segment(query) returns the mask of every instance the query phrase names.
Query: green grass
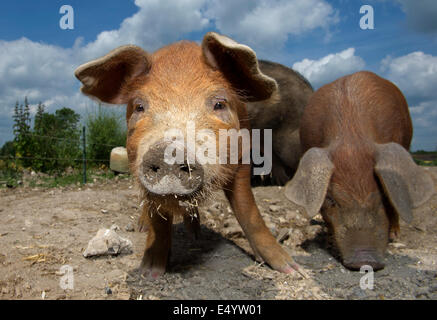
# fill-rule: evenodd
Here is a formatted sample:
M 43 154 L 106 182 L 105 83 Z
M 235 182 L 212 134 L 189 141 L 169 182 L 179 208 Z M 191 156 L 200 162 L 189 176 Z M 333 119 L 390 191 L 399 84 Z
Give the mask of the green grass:
M 437 157 L 437 151 L 430 151 L 418 150 L 414 152 L 412 152 L 412 155 L 433 155 Z
M 78 185 L 83 184 L 83 174 L 80 170 L 71 174 L 67 174 L 56 176 L 52 176 L 42 177 L 38 179 L 30 181 L 30 187 L 37 187 L 50 188 L 61 187 L 71 185 Z M 110 170 L 103 170 L 88 169 L 87 172 L 87 183 L 94 183 L 94 178 L 98 182 L 109 180 L 115 178 L 115 174 Z
M 413 151 L 412 156 L 414 160 L 418 165 L 425 166 L 437 166 L 437 152 L 433 152 L 420 150 L 415 152 L 414 153 Z
M 415 163 L 421 166 L 437 166 L 437 160 L 430 160 L 426 161 L 424 160 L 414 159 Z
M 53 188 L 62 187 L 72 185 L 83 185 L 83 175 L 82 170 L 74 170 L 73 172 L 68 174 L 66 173 L 57 174 L 55 173 L 50 175 L 38 176 L 39 175 L 29 177 L 27 181 L 29 187 Z M 87 184 L 94 183 L 94 182 L 99 183 L 108 180 L 114 179 L 116 176 L 112 171 L 108 169 L 103 170 L 101 169 L 91 168 L 87 170 Z M 8 181 L 7 186 L 10 187 L 15 187 L 19 186 L 18 181 L 22 179 L 21 175 L 14 176 L 10 176 L 8 180 L 2 179 L 0 173 L 0 181 L 2 181 L 1 187 L 6 187 L 4 182 Z M 124 179 L 128 177 L 127 175 L 122 175 Z
M 22 176 L 20 172 L 10 169 L 6 169 L 8 170 L 0 170 L 0 188 L 3 187 L 8 186 L 14 188 L 18 186 L 18 182 L 20 181 Z

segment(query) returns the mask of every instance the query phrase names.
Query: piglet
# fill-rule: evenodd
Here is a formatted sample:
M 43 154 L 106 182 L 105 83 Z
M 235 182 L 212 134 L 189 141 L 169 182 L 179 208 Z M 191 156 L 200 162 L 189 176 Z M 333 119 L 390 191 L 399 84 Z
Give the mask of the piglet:
M 130 170 L 136 177 L 141 191 L 142 205 L 142 215 L 140 219 L 140 229 L 148 231 L 146 247 L 140 268 L 143 274 L 155 278 L 165 272 L 171 245 L 173 216 L 182 215 L 186 226 L 196 234 L 199 230 L 198 205 L 211 197 L 213 191 L 223 189 L 240 224 L 256 255 L 262 258 L 273 268 L 289 274 L 297 266 L 289 255 L 277 242 L 266 226 L 255 203 L 250 184 L 251 164 L 240 160 L 250 146 L 239 144 L 236 164 L 229 160 L 231 151 L 225 159 L 219 157 L 219 152 L 208 155 L 215 161 L 199 162 L 200 154 L 193 149 L 202 150 L 202 142 L 192 136 L 191 131 L 209 130 L 202 138 L 220 145 L 220 130 L 235 130 L 250 129 L 246 103 L 261 101 L 267 102 L 278 99 L 278 86 L 275 80 L 260 71 L 255 51 L 224 36 L 212 32 L 206 34 L 200 46 L 196 42 L 180 41 L 162 48 L 153 53 L 148 53 L 139 47 L 131 45 L 119 47 L 103 57 L 84 64 L 76 70 L 75 75 L 83 84 L 81 92 L 103 103 L 127 105 L 126 117 L 128 130 L 127 147 Z M 182 155 L 182 161 L 172 162 L 172 156 Z
M 412 137 L 412 124 L 406 100 L 400 90 L 392 83 L 371 72 L 360 72 L 344 77 L 322 87 L 311 97 L 301 120 L 300 135 L 301 143 L 304 153 L 295 176 L 286 186 L 285 195 L 293 202 L 303 207 L 311 218 L 320 211 L 331 231 L 344 265 L 351 269 L 359 269 L 365 264 L 376 270 L 384 267 L 384 255 L 390 237 L 395 237 L 399 231 L 399 217 L 408 223 L 414 218 L 412 209 L 426 202 L 435 191 L 431 177 L 415 164 L 408 151 Z

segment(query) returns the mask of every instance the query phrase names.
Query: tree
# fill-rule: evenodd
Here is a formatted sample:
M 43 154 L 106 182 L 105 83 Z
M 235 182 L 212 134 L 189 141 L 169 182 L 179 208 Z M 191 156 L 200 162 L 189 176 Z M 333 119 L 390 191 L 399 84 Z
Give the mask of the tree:
M 36 143 L 35 156 L 41 159 L 35 159 L 34 164 L 35 169 L 41 171 L 62 170 L 69 166 L 73 166 L 77 164 L 76 159 L 80 158 L 80 132 L 78 127 L 80 116 L 71 109 L 65 107 L 61 109 L 56 110 L 54 115 L 43 111 L 45 106 L 41 104 L 38 108 L 37 112 L 35 116 L 34 133 Z
M 63 169 L 69 166 L 73 166 L 81 163 L 73 160 L 75 159 L 79 159 L 81 154 L 80 145 L 80 135 L 79 124 L 80 116 L 71 109 L 64 107 L 64 108 L 56 110 L 55 115 L 55 130 L 58 135 L 59 139 L 57 141 L 57 157 L 63 159 L 70 159 L 68 160 L 62 160 L 59 164 L 62 169 Z
M 32 147 L 33 143 L 32 138 L 30 135 L 30 109 L 27 97 L 25 97 L 24 102 L 24 106 L 19 104 L 17 100 L 14 110 L 14 123 L 13 127 L 15 136 L 14 141 L 15 156 L 21 160 L 16 161 L 20 166 L 27 167 L 31 167 L 31 159 L 29 159 L 32 155 Z
M 39 133 L 37 132 L 41 132 L 42 129 L 41 124 L 43 123 L 41 123 L 45 108 L 45 106 L 40 102 L 37 107 L 37 111 L 35 115 L 34 124 L 34 132 Z
M 16 169 L 14 141 L 7 141 L 0 150 L 0 181 L 6 181 L 6 184 L 10 186 L 16 186 L 19 179 L 19 175 Z
M 16 140 L 18 135 L 19 135 L 21 124 L 20 126 L 20 122 L 22 110 L 19 105 L 19 104 L 18 100 L 15 105 L 14 109 L 13 122 L 14 120 L 13 128 L 13 132 Z
M 7 141 L 0 149 L 0 156 L 5 157 L 13 158 L 15 157 L 15 153 L 14 142 L 12 141 Z
M 126 146 L 126 130 L 122 123 L 122 118 L 114 112 L 106 111 L 99 106 L 96 114 L 89 114 L 86 122 L 87 128 L 87 154 L 89 158 L 100 160 L 102 161 L 94 161 L 94 163 L 99 163 L 108 165 L 111 149 L 117 146 Z
M 67 108 L 63 108 L 58 110 L 56 110 L 55 115 L 57 121 L 57 125 L 62 133 L 65 134 L 77 134 L 78 132 L 78 124 L 80 119 L 80 115 L 76 114 L 72 109 Z
M 38 171 L 43 171 L 62 170 L 69 166 L 73 166 L 78 162 L 74 161 L 80 157 L 80 134 L 78 127 L 80 116 L 71 109 L 66 107 L 56 110 L 53 115 L 45 111 L 45 106 L 40 102 L 37 107 L 37 111 L 35 115 L 33 129 L 31 129 L 31 120 L 29 103 L 26 96 L 23 104 L 16 103 L 14 110 L 14 143 L 15 156 L 19 167 L 31 168 Z

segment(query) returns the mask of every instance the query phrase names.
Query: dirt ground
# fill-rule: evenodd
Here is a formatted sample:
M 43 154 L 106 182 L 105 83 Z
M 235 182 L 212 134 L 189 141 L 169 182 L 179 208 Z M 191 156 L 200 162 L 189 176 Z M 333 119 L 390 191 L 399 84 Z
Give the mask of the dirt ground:
M 437 194 L 422 207 L 415 210 L 415 219 L 411 225 L 401 224 L 401 235 L 397 241 L 390 244 L 386 259 L 386 268 L 375 273 L 373 290 L 359 288 L 362 274 L 345 269 L 337 259 L 328 239 L 325 226 L 320 216 L 309 221 L 283 195 L 280 187 L 258 187 L 254 189 L 255 197 L 268 226 L 307 273 L 307 278 L 299 274 L 283 275 L 253 260 L 250 249 L 222 193 L 201 208 L 202 235 L 200 240 L 195 240 L 186 232 L 181 223 L 175 224 L 172 253 L 168 272 L 158 280 L 151 281 L 140 276 L 137 270 L 144 249 L 146 233 L 136 232 L 136 222 L 139 216 L 138 192 L 131 179 L 121 177 L 101 183 L 52 189 L 22 188 L 0 190 L 0 299 L 251 299 L 437 299 Z M 132 253 L 85 259 L 82 254 L 89 241 L 100 228 L 108 228 L 115 224 L 121 229 L 117 233 L 133 242 Z M 65 276 L 62 268 L 67 265 L 72 268 L 74 289 L 61 289 L 61 284 Z M 432 175 L 437 187 L 437 168 L 423 168 Z

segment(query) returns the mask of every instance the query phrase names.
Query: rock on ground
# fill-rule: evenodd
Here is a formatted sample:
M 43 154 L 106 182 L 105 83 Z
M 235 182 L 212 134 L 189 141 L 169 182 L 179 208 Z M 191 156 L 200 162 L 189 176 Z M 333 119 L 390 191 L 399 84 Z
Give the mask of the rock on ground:
M 110 229 L 100 229 L 95 237 L 90 240 L 87 247 L 83 253 L 84 257 L 89 257 L 103 255 L 115 255 L 119 254 L 123 252 L 129 252 L 132 248 L 132 242 L 119 236 L 113 229 L 118 229 L 116 228 L 112 228 Z

